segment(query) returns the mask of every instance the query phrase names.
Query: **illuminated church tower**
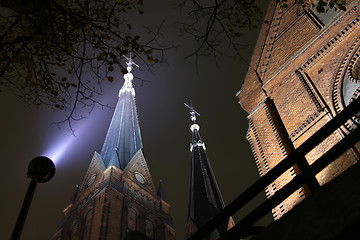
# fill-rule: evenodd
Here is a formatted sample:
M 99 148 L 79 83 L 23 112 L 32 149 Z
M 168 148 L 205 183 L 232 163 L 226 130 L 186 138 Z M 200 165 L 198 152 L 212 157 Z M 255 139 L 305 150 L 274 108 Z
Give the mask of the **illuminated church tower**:
M 190 108 L 190 118 L 192 122 L 191 128 L 192 134 L 192 141 L 190 145 L 191 157 L 191 167 L 190 190 L 187 225 L 185 239 L 187 239 L 225 207 L 223 200 L 221 195 L 213 172 L 210 163 L 207 158 L 205 145 L 200 136 L 199 131 L 200 127 L 196 121 L 196 114 L 199 115 L 192 106 L 185 105 Z M 231 227 L 235 224 L 234 223 L 231 217 L 228 222 L 216 228 L 206 239 L 211 240 L 219 238 L 223 234 Z
M 175 239 L 175 231 L 172 225 L 172 219 L 170 215 L 170 206 L 165 199 L 161 183 L 158 190 L 156 190 L 143 154 L 141 137 L 135 101 L 135 92 L 132 84 L 133 76 L 131 72 L 134 63 L 131 58 L 127 58 L 127 72 L 124 76 L 125 81 L 119 93 L 119 98 L 107 134 L 101 153 L 95 152 L 83 182 L 77 189 L 75 194 L 69 205 L 63 210 L 64 217 L 59 230 L 52 239 L 72 240 L 89 239 L 94 240 L 105 239 L 109 240 L 128 239 L 144 239 L 171 240 Z

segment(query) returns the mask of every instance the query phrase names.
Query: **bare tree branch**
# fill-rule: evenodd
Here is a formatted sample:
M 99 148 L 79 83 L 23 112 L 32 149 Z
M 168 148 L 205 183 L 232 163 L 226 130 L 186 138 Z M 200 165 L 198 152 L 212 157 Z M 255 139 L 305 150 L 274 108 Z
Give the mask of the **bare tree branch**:
M 176 6 L 187 12 L 187 18 L 178 24 L 179 30 L 189 35 L 193 38 L 195 45 L 194 50 L 185 57 L 188 58 L 194 57 L 197 64 L 198 57 L 207 56 L 212 56 L 215 60 L 222 56 L 236 57 L 247 64 L 249 63 L 242 57 L 242 49 L 247 46 L 242 38 L 244 30 L 252 29 L 259 25 L 262 18 L 262 12 L 260 8 L 254 0 L 214 0 L 210 1 L 194 0 L 183 0 Z M 311 0 L 296 0 L 290 2 L 298 4 L 305 8 L 314 8 L 319 12 L 325 12 L 330 9 L 341 10 L 346 10 L 346 0 L 321 0 L 317 1 Z M 280 8 L 284 8 L 288 7 L 288 0 L 277 0 Z
M 67 123 L 72 131 L 71 123 L 84 117 L 76 115 L 78 110 L 85 107 L 92 109 L 97 105 L 107 107 L 96 99 L 102 92 L 101 84 L 105 81 L 114 81 L 113 72 L 117 69 L 124 71 L 126 67 L 122 61 L 122 56 L 132 50 L 141 60 L 141 64 L 149 70 L 153 64 L 164 61 L 164 53 L 173 47 L 159 44 L 160 27 L 150 32 L 149 37 L 138 35 L 126 18 L 130 14 L 140 14 L 144 13 L 141 0 L 99 0 L 95 1 L 85 0 L 30 0 L 26 1 L 14 0 L 4 0 L 0 5 L 0 59 L 0 90 L 5 87 L 10 89 L 13 93 L 28 104 L 37 105 L 44 105 L 54 109 L 65 111 L 67 117 L 57 123 Z M 148 80 L 139 79 L 142 84 Z

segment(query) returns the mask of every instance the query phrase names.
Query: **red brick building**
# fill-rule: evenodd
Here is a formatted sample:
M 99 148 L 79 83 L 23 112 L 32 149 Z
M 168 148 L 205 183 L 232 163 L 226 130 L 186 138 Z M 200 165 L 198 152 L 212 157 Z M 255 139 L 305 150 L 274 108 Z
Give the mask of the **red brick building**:
M 270 2 L 265 18 L 242 89 L 238 93 L 239 102 L 244 110 L 248 113 L 249 127 L 247 138 L 250 144 L 260 175 L 264 175 L 291 152 L 299 146 L 321 127 L 335 116 L 360 94 L 360 89 L 360 1 L 348 1 L 347 11 L 336 11 L 330 10 L 325 13 L 319 13 L 311 8 L 304 8 L 293 1 L 288 1 L 288 7 L 283 9 L 274 1 Z M 354 146 L 315 177 L 321 186 L 354 164 L 359 158 L 359 146 Z M 358 119 L 354 118 L 327 138 L 318 146 L 305 156 L 308 163 L 312 163 L 353 129 L 358 124 Z M 273 209 L 273 215 L 275 219 L 279 218 L 305 197 L 308 192 L 302 188 L 293 193 L 290 197 Z M 300 170 L 292 168 L 265 189 L 267 197 L 271 196 L 297 174 Z
M 135 102 L 135 93 L 132 83 L 133 76 L 131 72 L 133 61 L 128 58 L 128 73 L 124 75 L 125 81 L 119 93 L 119 99 L 115 109 L 101 153 L 95 152 L 82 184 L 78 186 L 75 194 L 69 205 L 63 211 L 64 216 L 58 232 L 53 236 L 53 240 L 94 240 L 105 239 L 109 240 L 130 239 L 148 239 L 175 240 L 175 232 L 170 214 L 170 205 L 166 200 L 161 181 L 157 190 L 153 182 L 143 154 L 140 130 Z

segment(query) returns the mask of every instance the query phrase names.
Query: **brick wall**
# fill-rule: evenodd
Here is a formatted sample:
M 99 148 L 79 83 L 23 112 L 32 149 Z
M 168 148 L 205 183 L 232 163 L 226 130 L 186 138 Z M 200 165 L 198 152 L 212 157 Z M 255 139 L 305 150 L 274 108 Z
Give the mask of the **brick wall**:
M 249 113 L 249 130 L 247 136 L 261 177 L 284 158 L 291 150 L 283 148 L 288 143 L 297 148 L 345 107 L 341 95 L 343 80 L 350 63 L 355 61 L 353 56 L 360 56 L 360 1 L 349 1 L 346 12 L 337 15 L 330 24 L 322 26 L 310 11 L 302 8 L 289 0 L 289 7 L 281 10 L 275 2 L 271 0 L 260 35 L 242 89 L 238 95 L 241 106 Z M 353 147 L 333 163 L 316 176 L 321 186 L 358 161 L 358 147 Z M 318 158 L 346 135 L 357 124 L 351 122 L 332 134 L 306 156 L 307 161 L 311 164 Z M 276 220 L 304 198 L 304 189 L 300 189 L 272 211 Z M 264 190 L 268 198 L 293 178 L 296 173 L 294 169 L 290 169 Z M 273 100 L 285 130 L 281 130 L 278 125 L 274 124 L 274 117 L 269 114 L 265 101 L 267 97 Z M 279 135 L 282 131 L 289 135 L 287 139 Z
M 129 164 L 127 168 L 123 171 L 112 165 L 105 170 L 101 167 L 100 160 L 101 156 L 96 153 L 95 154 L 83 181 L 79 188 L 79 192 L 75 198 L 64 211 L 64 218 L 59 230 L 53 237 L 54 240 L 60 239 L 64 240 L 91 239 L 124 239 L 129 231 L 136 231 L 155 239 L 166 239 L 175 240 L 175 231 L 172 225 L 172 219 L 170 215 L 170 205 L 156 195 L 155 189 L 150 176 L 145 162 L 141 154 L 137 155 Z M 147 180 L 147 184 L 142 184 L 135 180 L 134 173 L 141 170 Z

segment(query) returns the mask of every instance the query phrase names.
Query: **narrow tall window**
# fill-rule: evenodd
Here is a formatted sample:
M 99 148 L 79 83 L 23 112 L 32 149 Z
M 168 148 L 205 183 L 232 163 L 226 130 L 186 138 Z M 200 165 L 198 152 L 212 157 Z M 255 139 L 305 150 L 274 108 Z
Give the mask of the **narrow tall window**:
M 75 222 L 72 227 L 71 234 L 71 239 L 75 240 L 80 239 L 81 239 L 80 236 L 80 231 L 79 226 L 77 222 Z
M 127 225 L 128 232 L 129 231 L 135 231 L 136 229 L 136 211 L 132 208 L 128 208 Z
M 152 239 L 154 239 L 154 230 L 152 221 L 148 219 L 147 218 L 145 222 L 146 232 L 146 236 Z
M 91 233 L 91 227 L 93 212 L 92 210 L 89 210 L 86 215 L 85 221 L 84 234 L 84 239 L 90 239 Z

